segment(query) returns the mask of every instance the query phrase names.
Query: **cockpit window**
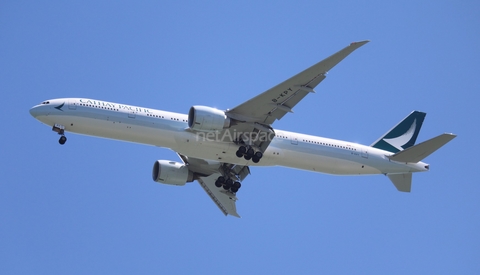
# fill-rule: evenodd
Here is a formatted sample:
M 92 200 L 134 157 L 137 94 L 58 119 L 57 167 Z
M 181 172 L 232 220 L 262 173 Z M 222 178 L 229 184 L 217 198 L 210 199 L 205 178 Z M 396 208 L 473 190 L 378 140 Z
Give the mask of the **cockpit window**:
M 49 104 L 51 102 L 47 101 L 43 101 L 45 102 L 42 102 L 42 104 Z

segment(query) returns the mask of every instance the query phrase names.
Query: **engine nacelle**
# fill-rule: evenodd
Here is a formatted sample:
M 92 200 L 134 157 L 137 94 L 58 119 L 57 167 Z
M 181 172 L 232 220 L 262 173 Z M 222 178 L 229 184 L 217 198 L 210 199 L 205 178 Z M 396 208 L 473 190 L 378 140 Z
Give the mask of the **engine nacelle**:
M 193 182 L 193 173 L 189 170 L 187 166 L 182 163 L 172 161 L 164 160 L 159 160 L 154 163 L 152 173 L 152 177 L 155 182 L 172 185 L 182 186 L 189 182 Z
M 188 125 L 191 129 L 199 131 L 203 131 L 207 132 L 218 131 L 230 127 L 230 119 L 225 114 L 225 112 L 214 108 L 203 106 L 192 106 L 189 111 L 188 120 Z

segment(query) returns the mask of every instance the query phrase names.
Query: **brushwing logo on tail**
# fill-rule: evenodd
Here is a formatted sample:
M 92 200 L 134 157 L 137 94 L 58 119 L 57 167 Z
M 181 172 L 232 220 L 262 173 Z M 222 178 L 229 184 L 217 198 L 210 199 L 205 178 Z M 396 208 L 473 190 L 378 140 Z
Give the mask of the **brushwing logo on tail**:
M 403 146 L 409 142 L 411 140 L 415 133 L 416 127 L 416 118 L 407 132 L 406 132 L 402 135 L 398 137 L 389 139 L 385 138 L 383 140 L 394 147 L 399 150 L 404 150 Z
M 417 138 L 426 115 L 426 113 L 417 111 L 414 111 L 396 125 L 384 135 L 374 142 L 371 146 L 372 147 L 391 152 L 396 153 L 412 146 L 415 144 Z

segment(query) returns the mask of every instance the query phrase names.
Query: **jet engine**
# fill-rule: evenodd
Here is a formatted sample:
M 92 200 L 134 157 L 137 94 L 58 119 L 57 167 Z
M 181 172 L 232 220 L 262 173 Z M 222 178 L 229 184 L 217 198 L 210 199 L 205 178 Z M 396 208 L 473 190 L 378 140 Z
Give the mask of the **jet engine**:
M 225 114 L 225 112 L 214 108 L 203 106 L 192 106 L 189 111 L 188 118 L 188 125 L 191 129 L 199 131 L 209 132 L 218 131 L 230 127 L 231 122 L 229 118 Z
M 152 173 L 152 177 L 155 182 L 172 185 L 182 186 L 189 182 L 193 182 L 193 174 L 188 168 L 185 164 L 172 161 L 164 160 L 159 160 L 154 163 Z

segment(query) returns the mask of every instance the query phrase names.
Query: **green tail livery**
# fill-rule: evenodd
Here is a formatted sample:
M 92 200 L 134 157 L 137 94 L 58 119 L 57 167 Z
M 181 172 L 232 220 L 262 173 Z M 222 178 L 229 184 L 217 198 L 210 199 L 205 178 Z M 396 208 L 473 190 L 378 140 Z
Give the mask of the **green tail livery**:
M 417 138 L 426 115 L 426 113 L 417 111 L 413 111 L 404 119 L 390 130 L 383 136 L 372 144 L 371 147 L 372 147 L 396 153 L 412 146 L 415 144 Z

